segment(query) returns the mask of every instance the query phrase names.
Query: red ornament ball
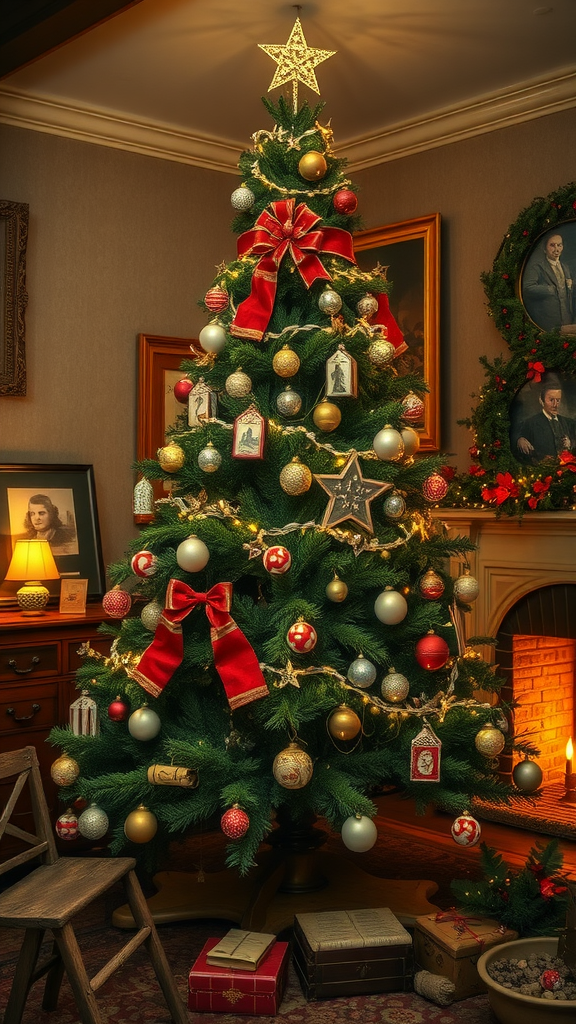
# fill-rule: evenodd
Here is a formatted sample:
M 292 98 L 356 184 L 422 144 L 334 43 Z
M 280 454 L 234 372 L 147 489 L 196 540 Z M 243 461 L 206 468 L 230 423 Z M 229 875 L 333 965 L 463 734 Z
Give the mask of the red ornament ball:
M 317 642 L 317 636 L 316 632 L 312 626 L 304 621 L 299 621 L 291 626 L 287 634 L 287 641 L 290 647 L 294 652 L 302 654 L 308 653 L 313 650 Z
M 118 695 L 115 700 L 108 706 L 108 716 L 112 721 L 119 722 L 125 721 L 130 713 L 130 708 Z
M 187 404 L 190 393 L 193 387 L 193 382 L 188 378 L 181 378 L 174 386 L 173 390 L 174 396 L 179 403 L 183 404 Z
M 272 574 L 283 574 L 291 568 L 292 558 L 290 553 L 283 545 L 275 545 L 266 550 L 263 557 L 263 564 L 265 569 Z
M 560 988 L 562 983 L 561 976 L 557 970 L 553 969 L 546 969 L 539 978 L 541 987 L 549 991 L 554 991 Z
M 418 663 L 421 667 L 429 671 L 434 671 L 443 667 L 447 662 L 449 655 L 449 650 L 448 645 L 444 639 L 433 633 L 429 633 L 416 643 L 415 652 L 415 656 Z
M 433 569 L 429 569 L 419 581 L 419 588 L 421 596 L 427 600 L 437 600 L 443 595 L 445 588 L 443 580 Z
M 132 602 L 130 594 L 124 591 L 119 588 L 115 587 L 104 595 L 102 602 L 102 606 L 105 613 L 112 618 L 122 618 L 130 612 Z
M 151 552 L 147 550 L 143 550 L 136 553 L 131 560 L 131 567 L 133 574 L 141 578 L 146 578 L 153 575 L 156 571 L 157 567 L 157 560 L 155 555 Z
M 221 818 L 221 829 L 226 836 L 231 839 L 238 839 L 243 837 L 246 833 L 250 824 L 250 819 L 246 812 L 236 805 L 224 812 Z
M 227 292 L 219 286 L 215 286 L 206 293 L 204 301 L 208 309 L 212 312 L 219 312 L 223 310 L 228 306 L 229 300 L 229 296 Z
M 59 839 L 66 841 L 71 841 L 78 838 L 78 818 L 71 808 L 68 808 L 57 820 L 55 824 L 55 831 Z
M 403 413 L 402 411 L 402 419 L 408 423 L 419 423 L 424 419 L 425 409 L 424 401 L 415 393 L 411 392 L 402 400 Z
M 451 833 L 454 840 L 458 845 L 469 847 L 476 845 L 480 839 L 481 833 L 481 827 L 478 821 L 466 811 L 455 819 L 451 827 Z
M 449 485 L 443 476 L 439 473 L 434 473 L 423 482 L 422 489 L 425 499 L 431 502 L 437 502 L 443 499 L 447 493 Z
M 334 194 L 333 201 L 334 208 L 338 213 L 345 214 L 352 214 L 356 211 L 358 204 L 358 199 L 354 192 L 348 189 L 341 189 Z

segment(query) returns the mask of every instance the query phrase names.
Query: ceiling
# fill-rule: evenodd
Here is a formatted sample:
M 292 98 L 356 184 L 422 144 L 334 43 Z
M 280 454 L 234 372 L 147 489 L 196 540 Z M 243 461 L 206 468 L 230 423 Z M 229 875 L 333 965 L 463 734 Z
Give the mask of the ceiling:
M 257 44 L 286 44 L 297 14 L 294 5 L 274 0 L 146 0 L 120 4 L 117 0 L 94 0 L 90 3 L 36 0 L 1 1 L 11 14 L 0 33 L 0 122 L 234 173 L 239 152 L 249 146 L 252 132 L 271 123 L 259 100 L 271 83 L 276 65 Z M 325 106 L 322 118 L 332 120 L 338 154 L 347 157 L 352 171 L 576 105 L 576 0 L 553 0 L 549 5 L 533 0 L 331 0 L 309 0 L 299 11 L 308 46 L 338 52 L 314 70 Z M 299 97 L 315 102 L 319 97 L 302 85 Z

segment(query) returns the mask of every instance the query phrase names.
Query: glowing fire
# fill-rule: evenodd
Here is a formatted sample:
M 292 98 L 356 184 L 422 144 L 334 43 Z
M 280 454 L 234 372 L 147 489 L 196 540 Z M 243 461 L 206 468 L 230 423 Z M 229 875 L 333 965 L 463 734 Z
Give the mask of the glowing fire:
M 570 737 L 566 745 L 566 759 L 571 761 L 573 756 L 573 747 L 572 738 Z

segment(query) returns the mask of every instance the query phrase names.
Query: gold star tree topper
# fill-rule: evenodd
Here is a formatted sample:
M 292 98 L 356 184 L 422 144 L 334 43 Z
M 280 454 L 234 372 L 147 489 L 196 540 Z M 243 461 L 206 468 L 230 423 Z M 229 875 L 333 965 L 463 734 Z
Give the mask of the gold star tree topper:
M 319 90 L 315 74 L 314 68 L 337 52 L 311 48 L 307 45 L 299 17 L 297 17 L 286 45 L 272 45 L 258 44 L 278 65 L 268 92 L 291 81 L 293 86 L 293 111 L 297 113 L 298 93 L 298 81 L 319 94 Z

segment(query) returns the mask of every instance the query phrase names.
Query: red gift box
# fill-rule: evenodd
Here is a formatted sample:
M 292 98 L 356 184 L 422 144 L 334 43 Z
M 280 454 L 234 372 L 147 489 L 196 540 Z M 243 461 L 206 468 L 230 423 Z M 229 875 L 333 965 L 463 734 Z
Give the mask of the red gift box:
M 208 965 L 205 957 L 221 939 L 211 938 L 206 943 L 190 971 L 189 980 L 188 1009 L 195 1011 L 258 1015 L 274 1015 L 278 1012 L 286 985 L 289 960 L 289 943 L 276 941 L 256 971 L 236 970 Z

